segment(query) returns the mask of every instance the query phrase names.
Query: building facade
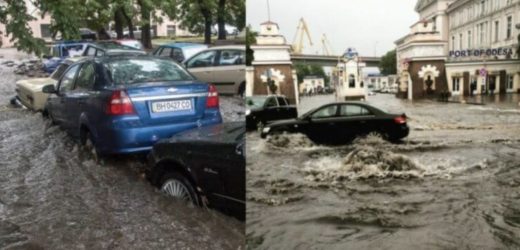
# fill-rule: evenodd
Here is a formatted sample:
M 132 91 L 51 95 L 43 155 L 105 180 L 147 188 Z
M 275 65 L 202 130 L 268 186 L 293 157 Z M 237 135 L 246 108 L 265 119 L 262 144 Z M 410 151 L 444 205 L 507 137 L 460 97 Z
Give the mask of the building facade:
M 520 17 L 520 1 L 516 0 L 459 0 L 451 5 L 447 10 L 450 22 L 449 49 L 446 65 L 447 80 L 450 92 L 454 95 L 463 95 L 494 93 L 506 93 L 519 92 L 520 86 L 520 62 L 516 53 L 516 49 L 518 45 L 518 40 Z
M 415 11 L 419 13 L 420 21 L 412 26 L 410 34 L 396 41 L 398 72 L 400 83 L 398 97 L 412 99 L 430 97 L 437 97 L 440 93 L 447 91 L 454 95 L 467 96 L 473 94 L 477 94 L 518 92 L 520 79 L 518 74 L 520 70 L 520 64 L 515 50 L 518 45 L 518 31 L 520 19 L 520 0 L 418 0 Z
M 316 93 L 321 90 L 324 90 L 325 86 L 325 81 L 324 76 L 305 76 L 304 79 L 303 84 L 302 82 L 299 86 L 301 95 L 302 94 L 311 92 Z
M 261 29 L 259 34 L 256 38 L 257 43 L 250 47 L 254 52 L 254 60 L 252 63 L 252 70 L 247 71 L 246 77 L 246 84 L 247 88 L 251 88 L 252 92 L 246 91 L 246 94 L 257 95 L 263 95 L 276 94 L 285 95 L 292 104 L 299 105 L 299 91 L 297 81 L 296 72 L 293 68 L 290 54 L 291 46 L 286 43 L 285 37 L 279 34 L 279 25 L 273 22 L 269 21 L 261 24 Z M 274 94 L 269 85 L 270 80 L 276 86 Z M 254 76 L 250 77 L 247 74 L 251 74 Z
M 393 93 L 397 93 L 397 89 L 398 87 L 397 83 L 398 81 L 398 77 L 397 75 L 375 74 L 369 74 L 364 78 L 364 82 L 367 83 L 367 87 L 369 90 L 385 92 Z
M 32 1 L 24 0 L 26 4 L 27 8 L 27 13 L 34 17 L 36 20 L 31 21 L 27 24 L 33 33 L 34 37 L 43 39 L 47 42 L 52 42 L 52 37 L 50 29 L 52 19 L 49 15 L 45 15 L 43 18 L 39 9 L 34 5 Z M 180 28 L 180 24 L 178 21 L 169 19 L 167 15 L 161 15 L 161 13 L 155 13 L 163 18 L 161 23 L 153 22 L 151 26 L 156 36 L 166 37 L 185 36 L 193 36 L 193 34 L 186 30 Z M 11 41 L 12 36 L 5 36 L 6 29 L 5 25 L 0 23 L 0 30 L 3 34 L 0 38 L 2 42 L 2 48 L 14 46 L 15 41 Z M 4 1 L 0 0 L 0 6 L 4 6 L 6 4 Z

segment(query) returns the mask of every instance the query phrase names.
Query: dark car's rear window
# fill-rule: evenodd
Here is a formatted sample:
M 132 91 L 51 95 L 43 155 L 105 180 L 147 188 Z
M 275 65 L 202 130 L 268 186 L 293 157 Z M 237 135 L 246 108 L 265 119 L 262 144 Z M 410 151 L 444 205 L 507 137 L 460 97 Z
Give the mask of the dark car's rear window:
M 126 85 L 139 83 L 154 82 L 179 81 L 191 81 L 195 79 L 182 67 L 170 60 L 154 58 L 122 58 L 115 60 L 111 60 L 105 63 L 106 72 L 111 81 L 116 85 Z

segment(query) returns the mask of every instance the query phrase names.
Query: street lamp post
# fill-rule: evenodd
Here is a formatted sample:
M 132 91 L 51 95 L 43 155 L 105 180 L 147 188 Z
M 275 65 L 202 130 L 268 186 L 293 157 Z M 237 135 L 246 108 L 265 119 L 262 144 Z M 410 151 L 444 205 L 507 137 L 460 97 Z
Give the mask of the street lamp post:
M 377 44 L 380 42 L 378 41 L 377 40 L 374 46 L 374 57 L 377 57 Z

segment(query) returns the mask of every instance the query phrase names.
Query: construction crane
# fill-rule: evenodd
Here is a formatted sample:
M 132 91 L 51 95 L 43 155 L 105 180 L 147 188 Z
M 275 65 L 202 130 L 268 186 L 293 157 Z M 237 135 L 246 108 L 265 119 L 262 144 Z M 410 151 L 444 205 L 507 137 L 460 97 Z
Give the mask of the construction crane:
M 329 40 L 328 39 L 324 33 L 321 40 L 322 41 L 323 51 L 323 55 L 324 55 L 328 56 L 335 55 L 335 53 Z
M 304 36 L 306 33 L 310 43 L 311 47 L 313 44 L 311 36 L 309 30 L 305 21 L 303 18 L 301 18 L 298 26 L 296 32 L 293 42 L 292 47 L 294 55 L 295 54 L 302 54 L 303 52 L 304 44 L 303 46 L 304 40 Z M 297 42 L 298 39 L 298 44 Z

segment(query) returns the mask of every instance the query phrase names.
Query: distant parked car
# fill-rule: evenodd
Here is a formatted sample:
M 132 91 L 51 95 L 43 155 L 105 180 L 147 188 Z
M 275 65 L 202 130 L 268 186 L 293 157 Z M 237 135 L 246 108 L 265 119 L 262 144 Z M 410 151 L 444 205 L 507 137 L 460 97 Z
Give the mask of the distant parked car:
M 133 29 L 134 38 L 140 40 L 142 37 L 142 27 L 140 26 L 134 26 Z M 123 36 L 126 38 L 130 38 L 130 33 L 128 29 L 125 29 L 123 32 Z M 150 30 L 151 36 L 151 37 L 155 37 L 156 35 L 153 29 Z
M 278 96 L 274 95 L 272 96 L 255 96 L 246 98 L 246 121 L 248 129 L 257 129 L 261 130 L 267 124 L 274 121 L 292 119 L 297 118 L 298 115 L 296 106 L 291 105 L 288 99 L 284 96 Z
M 141 49 L 131 47 L 118 44 L 115 42 L 109 41 L 111 42 L 107 42 L 89 43 L 82 56 L 91 57 L 109 56 L 114 55 L 143 55 L 147 53 Z
M 48 46 L 48 52 L 42 57 L 48 60 L 43 62 L 43 70 L 48 73 L 53 73 L 56 69 L 65 59 L 77 56 L 81 56 L 87 47 L 88 43 L 76 42 L 66 42 Z
M 181 133 L 170 139 L 158 142 L 149 155 L 148 168 L 146 175 L 148 180 L 169 196 L 186 200 L 200 206 L 206 201 L 208 206 L 226 210 L 241 219 L 245 219 L 245 124 L 240 122 L 209 126 Z
M 407 125 L 407 118 L 405 114 L 400 115 L 388 113 L 365 103 L 357 102 L 344 102 L 342 103 L 334 103 L 328 104 L 313 110 L 296 119 L 277 122 L 268 125 L 264 127 L 260 137 L 265 138 L 269 135 L 281 133 L 301 133 L 307 135 L 310 140 L 320 144 L 345 144 L 350 142 L 357 137 L 373 133 L 381 135 L 385 139 L 392 141 L 397 141 L 409 135 L 409 128 Z
M 26 107 L 34 111 L 40 111 L 46 114 L 45 107 L 46 102 L 49 95 L 42 92 L 42 88 L 48 85 L 52 85 L 56 86 L 57 83 L 61 78 L 66 70 L 73 64 L 85 58 L 81 57 L 74 57 L 64 60 L 60 65 L 49 78 L 36 78 L 21 80 L 16 83 L 16 92 L 17 94 L 16 99 Z
M 238 35 L 239 31 L 237 28 L 237 27 L 227 24 L 225 24 L 225 28 L 227 36 L 228 35 Z M 215 30 L 216 35 L 218 34 L 218 30 L 219 30 L 218 24 L 216 24 L 212 27 L 212 31 Z
M 204 44 L 190 43 L 176 43 L 172 44 L 165 44 L 156 49 L 152 54 L 158 56 L 169 57 L 176 61 L 176 62 L 181 63 L 187 58 L 189 58 L 198 53 L 208 48 L 208 46 Z
M 148 56 L 122 56 L 89 58 L 73 65 L 67 70 L 59 82 L 57 88 L 53 85 L 46 85 L 42 92 L 51 94 L 45 107 L 53 124 L 57 124 L 87 147 L 97 161 L 102 155 L 134 153 L 147 153 L 157 141 L 171 137 L 176 134 L 193 128 L 222 123 L 218 95 L 213 86 L 206 83 L 198 82 L 182 67 L 170 60 Z
M 89 40 L 93 41 L 97 40 L 97 34 L 93 31 L 87 28 L 80 28 L 81 38 L 83 40 Z
M 185 66 L 199 81 L 210 82 L 216 86 L 218 93 L 244 95 L 245 91 L 245 46 L 220 46 L 218 47 L 213 47 L 200 52 L 190 58 L 186 59 L 183 63 Z

